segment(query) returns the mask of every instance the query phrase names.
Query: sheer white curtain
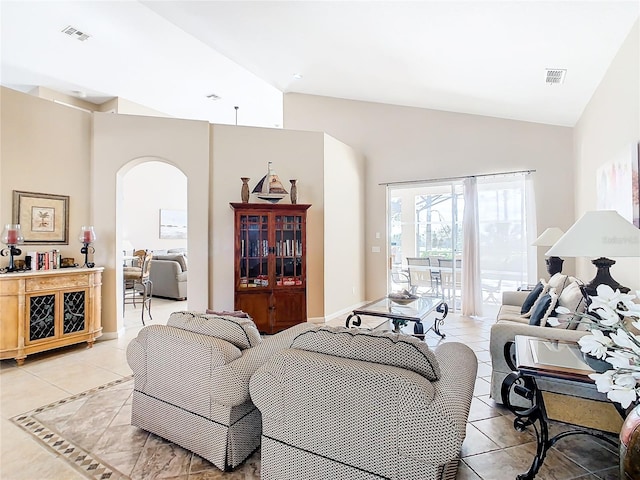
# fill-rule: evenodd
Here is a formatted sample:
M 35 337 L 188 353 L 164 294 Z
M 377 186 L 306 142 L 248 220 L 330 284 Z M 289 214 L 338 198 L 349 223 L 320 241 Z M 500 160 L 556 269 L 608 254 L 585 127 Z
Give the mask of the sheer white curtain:
M 525 176 L 525 206 L 526 228 L 526 233 L 527 257 L 528 261 L 527 268 L 527 274 L 528 284 L 535 284 L 537 281 L 537 247 L 532 245 L 538 235 L 537 230 L 537 223 L 535 203 L 534 184 L 533 173 Z
M 464 194 L 463 230 L 462 293 L 462 314 L 469 316 L 473 315 L 478 316 L 482 315 L 482 294 L 480 268 L 479 233 L 479 220 L 478 205 L 477 182 L 475 177 L 470 177 L 463 180 Z

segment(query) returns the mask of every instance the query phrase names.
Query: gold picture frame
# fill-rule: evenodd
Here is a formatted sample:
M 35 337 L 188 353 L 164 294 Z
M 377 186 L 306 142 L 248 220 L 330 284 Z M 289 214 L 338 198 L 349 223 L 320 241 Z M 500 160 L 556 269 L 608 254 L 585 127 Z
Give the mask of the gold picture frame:
M 69 196 L 21 191 L 13 190 L 13 222 L 21 225 L 21 230 L 25 244 L 69 244 L 68 234 L 69 224 Z

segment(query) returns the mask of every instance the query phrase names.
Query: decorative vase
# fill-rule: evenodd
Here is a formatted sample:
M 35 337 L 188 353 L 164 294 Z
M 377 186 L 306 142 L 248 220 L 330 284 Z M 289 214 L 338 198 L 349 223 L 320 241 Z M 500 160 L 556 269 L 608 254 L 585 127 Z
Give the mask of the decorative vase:
M 630 412 L 627 416 L 620 431 L 620 476 L 621 480 L 631 480 L 640 478 L 640 404 L 637 404 Z
M 248 182 L 251 179 L 247 177 L 241 177 L 242 183 L 241 191 L 241 195 L 242 203 L 248 203 L 250 194 Z
M 297 181 L 296 179 L 292 179 L 290 180 L 289 180 L 291 184 L 290 195 L 291 203 L 293 204 L 297 204 L 297 187 L 296 183 Z

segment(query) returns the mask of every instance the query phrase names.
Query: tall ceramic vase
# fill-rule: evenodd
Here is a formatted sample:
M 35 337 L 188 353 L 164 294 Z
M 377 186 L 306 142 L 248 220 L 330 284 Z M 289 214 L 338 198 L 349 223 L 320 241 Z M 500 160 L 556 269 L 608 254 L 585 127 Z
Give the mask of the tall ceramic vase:
M 293 204 L 297 204 L 297 180 L 295 179 L 291 179 L 290 182 L 291 183 L 290 194 L 291 203 Z
M 241 191 L 241 195 L 242 203 L 248 203 L 250 194 L 248 182 L 251 179 L 247 177 L 241 177 L 242 183 Z
M 637 404 L 627 416 L 620 431 L 620 480 L 636 480 L 640 478 L 640 404 Z

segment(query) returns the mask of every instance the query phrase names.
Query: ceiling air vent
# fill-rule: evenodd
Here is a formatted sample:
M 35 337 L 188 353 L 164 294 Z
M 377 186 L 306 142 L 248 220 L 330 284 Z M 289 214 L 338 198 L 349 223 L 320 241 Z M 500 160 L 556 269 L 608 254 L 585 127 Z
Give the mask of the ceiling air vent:
M 89 35 L 82 32 L 71 26 L 67 26 L 61 31 L 64 33 L 70 36 L 75 38 L 80 41 L 84 41 L 88 39 Z
M 566 69 L 546 69 L 546 84 L 562 84 L 564 81 L 566 73 Z

